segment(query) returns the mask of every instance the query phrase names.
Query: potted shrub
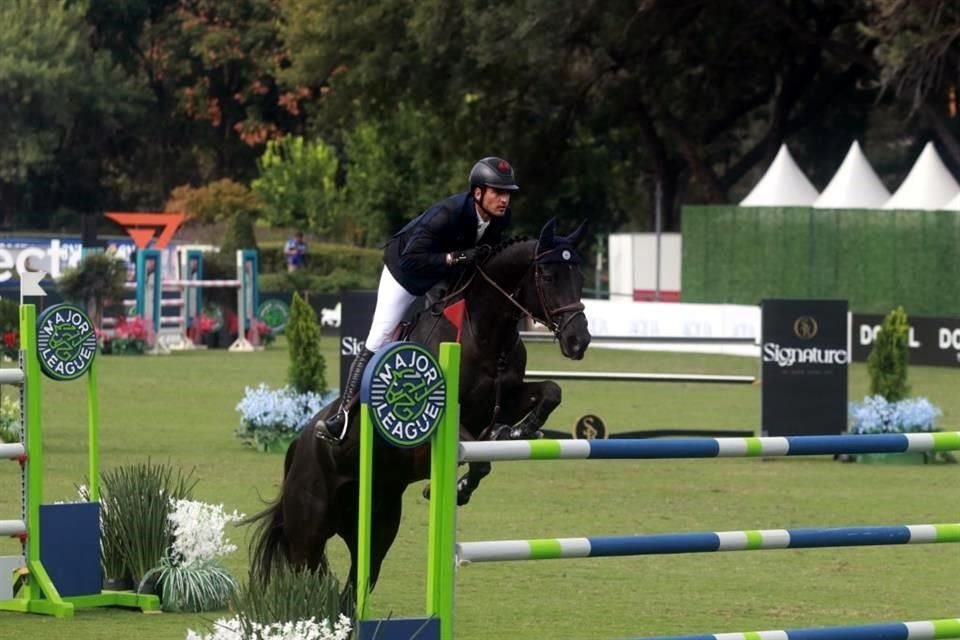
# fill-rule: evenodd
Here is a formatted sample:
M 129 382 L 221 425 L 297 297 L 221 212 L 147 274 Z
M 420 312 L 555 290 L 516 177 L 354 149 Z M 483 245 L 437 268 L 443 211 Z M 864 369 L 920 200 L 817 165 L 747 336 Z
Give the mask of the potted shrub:
M 849 410 L 850 425 L 848 431 L 855 434 L 921 432 L 935 431 L 935 419 L 942 414 L 941 410 L 924 397 L 910 398 L 908 379 L 909 345 L 909 323 L 903 307 L 897 307 L 886 316 L 867 361 L 870 383 L 870 395 L 861 403 L 850 403 Z M 861 462 L 920 463 L 933 462 L 934 453 L 903 453 L 899 454 L 860 454 L 855 457 Z
M 241 415 L 241 424 L 236 434 L 242 441 L 260 451 L 285 452 L 290 442 L 297 437 L 312 417 L 324 406 L 336 397 L 336 391 L 325 391 L 325 361 L 320 352 L 320 331 L 314 310 L 298 294 L 294 294 L 290 317 L 285 329 L 289 347 L 290 361 L 288 373 L 289 385 L 273 390 L 262 384 L 256 388 L 246 388 L 244 398 L 238 403 L 237 408 Z M 260 323 L 266 331 L 266 324 Z

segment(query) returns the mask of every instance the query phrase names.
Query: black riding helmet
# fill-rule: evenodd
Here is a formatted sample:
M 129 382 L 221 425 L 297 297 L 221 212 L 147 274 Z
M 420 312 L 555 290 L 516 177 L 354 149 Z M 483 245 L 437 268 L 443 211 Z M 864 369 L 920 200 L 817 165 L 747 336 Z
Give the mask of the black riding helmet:
M 496 157 L 485 157 L 477 162 L 471 170 L 469 178 L 471 191 L 476 187 L 489 187 L 502 190 L 515 191 L 519 189 L 512 166 L 504 159 Z

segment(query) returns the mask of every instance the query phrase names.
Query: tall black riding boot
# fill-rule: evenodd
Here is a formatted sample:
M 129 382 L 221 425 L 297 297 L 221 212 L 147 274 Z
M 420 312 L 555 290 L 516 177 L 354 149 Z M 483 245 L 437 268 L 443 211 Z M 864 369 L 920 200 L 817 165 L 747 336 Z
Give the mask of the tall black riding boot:
M 347 429 L 349 413 L 358 398 L 363 372 L 374 352 L 364 349 L 354 360 L 349 370 L 340 408 L 336 414 L 317 424 L 317 436 L 328 441 L 339 442 L 343 441 L 347 434 Z

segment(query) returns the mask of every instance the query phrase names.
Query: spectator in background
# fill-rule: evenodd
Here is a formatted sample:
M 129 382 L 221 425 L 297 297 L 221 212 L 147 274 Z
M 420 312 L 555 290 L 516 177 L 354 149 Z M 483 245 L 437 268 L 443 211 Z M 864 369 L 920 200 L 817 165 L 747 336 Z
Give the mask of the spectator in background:
M 286 242 L 284 252 L 286 257 L 288 272 L 298 271 L 305 266 L 305 260 L 307 251 L 307 247 L 304 241 L 303 231 L 297 231 L 293 237 Z

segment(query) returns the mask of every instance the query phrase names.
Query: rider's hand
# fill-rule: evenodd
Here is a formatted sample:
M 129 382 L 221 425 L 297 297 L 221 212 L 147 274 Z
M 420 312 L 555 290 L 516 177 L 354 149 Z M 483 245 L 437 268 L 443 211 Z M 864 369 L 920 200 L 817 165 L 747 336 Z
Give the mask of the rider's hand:
M 471 248 L 460 251 L 447 254 L 447 264 L 451 266 L 460 266 L 472 264 L 476 261 L 478 254 L 478 250 L 475 248 Z

